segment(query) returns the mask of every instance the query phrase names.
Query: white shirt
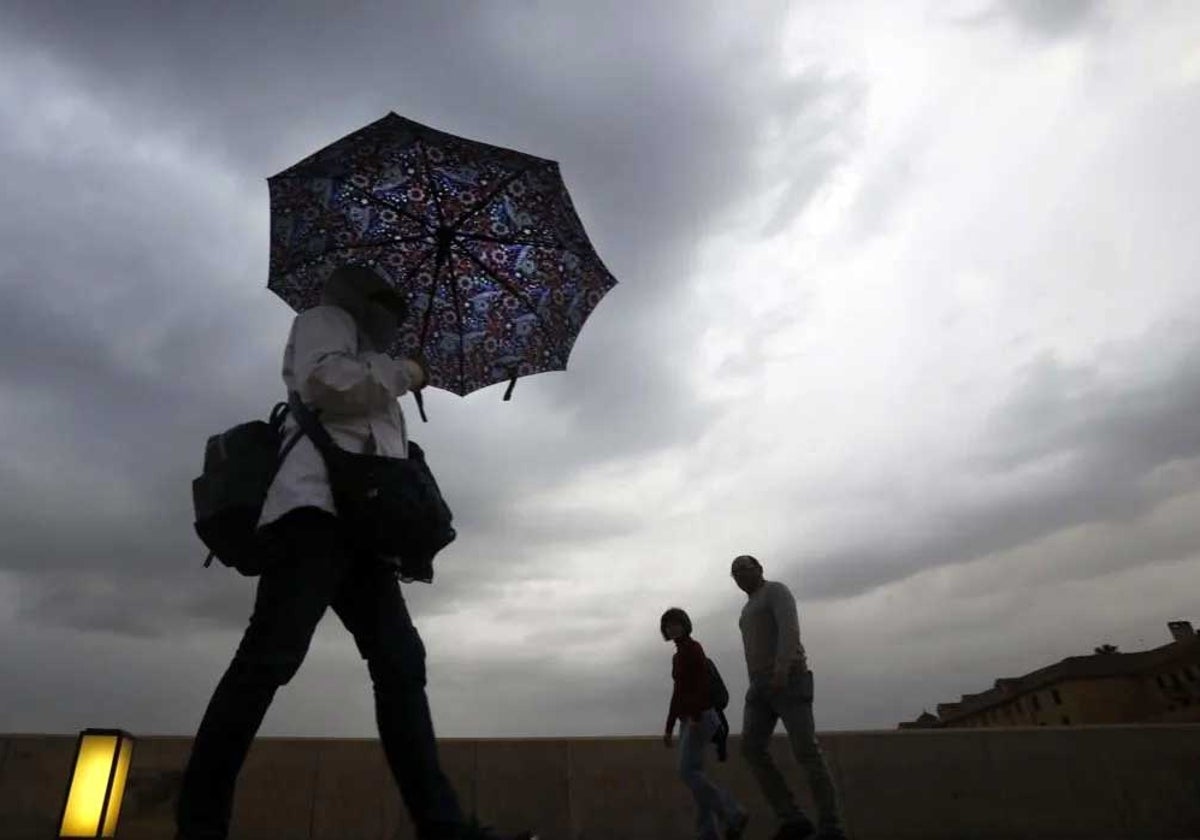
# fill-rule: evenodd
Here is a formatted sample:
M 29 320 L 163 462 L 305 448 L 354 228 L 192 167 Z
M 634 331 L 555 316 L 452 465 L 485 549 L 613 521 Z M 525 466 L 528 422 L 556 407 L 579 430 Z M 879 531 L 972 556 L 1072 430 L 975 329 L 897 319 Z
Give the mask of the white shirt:
M 317 306 L 295 317 L 284 354 L 282 376 L 288 391 L 296 390 L 304 403 L 320 412 L 320 419 L 337 445 L 352 452 L 369 452 L 397 458 L 407 457 L 406 425 L 397 398 L 409 390 L 410 380 L 405 364 L 387 355 L 359 348 L 370 345 L 363 339 L 350 313 L 333 306 Z M 303 434 L 281 465 L 269 489 L 258 524 L 265 526 L 297 507 L 312 506 L 337 514 L 324 461 L 313 443 Z M 290 412 L 283 429 L 285 447 L 299 427 Z

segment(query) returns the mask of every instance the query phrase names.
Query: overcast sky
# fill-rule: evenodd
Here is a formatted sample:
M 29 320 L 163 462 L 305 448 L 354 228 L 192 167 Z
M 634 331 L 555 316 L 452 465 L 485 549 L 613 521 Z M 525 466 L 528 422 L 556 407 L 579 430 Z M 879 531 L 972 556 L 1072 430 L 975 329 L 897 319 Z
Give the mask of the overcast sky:
M 1195 231 L 1200 180 L 1200 10 L 1193 1 L 979 0 L 968 2 L 444 2 L 297 4 L 36 3 L 0 6 L 0 696 L 0 733 L 120 726 L 140 734 L 191 734 L 249 618 L 254 582 L 204 560 L 192 528 L 190 490 L 208 435 L 266 412 L 284 394 L 278 368 L 292 312 L 267 289 L 268 176 L 390 110 L 446 131 L 558 160 L 584 226 L 619 283 L 587 321 L 566 371 L 522 379 L 508 404 L 499 385 L 464 398 L 431 391 L 427 426 L 403 403 L 455 512 L 461 538 L 438 558 L 436 584 L 404 588 L 429 650 L 430 696 L 441 736 L 657 734 L 666 714 L 671 649 L 657 634 L 663 609 L 682 605 L 730 684 L 735 728 L 746 682 L 736 622 L 744 598 L 727 576 L 731 557 L 751 552 L 797 595 L 822 729 L 890 728 L 937 704 L 1109 641 L 1129 651 L 1166 643 L 1168 619 L 1200 619 L 1200 235 Z M 373 736 L 368 674 L 344 628 L 328 615 L 297 678 L 276 697 L 263 735 Z

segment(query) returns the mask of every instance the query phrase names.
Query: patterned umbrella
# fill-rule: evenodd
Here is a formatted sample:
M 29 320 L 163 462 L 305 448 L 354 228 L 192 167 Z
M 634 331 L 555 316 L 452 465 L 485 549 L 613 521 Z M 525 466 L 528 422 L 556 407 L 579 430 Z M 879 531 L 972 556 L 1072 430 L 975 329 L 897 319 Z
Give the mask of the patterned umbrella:
M 336 265 L 349 262 L 375 267 L 409 303 L 411 314 L 390 354 L 425 359 L 432 385 L 460 395 L 508 379 L 507 400 L 517 377 L 565 368 L 572 345 L 587 316 L 616 281 L 597 256 L 579 220 L 555 162 L 450 135 L 390 113 L 269 179 L 271 219 L 269 287 L 298 312 L 318 304 L 326 277 Z

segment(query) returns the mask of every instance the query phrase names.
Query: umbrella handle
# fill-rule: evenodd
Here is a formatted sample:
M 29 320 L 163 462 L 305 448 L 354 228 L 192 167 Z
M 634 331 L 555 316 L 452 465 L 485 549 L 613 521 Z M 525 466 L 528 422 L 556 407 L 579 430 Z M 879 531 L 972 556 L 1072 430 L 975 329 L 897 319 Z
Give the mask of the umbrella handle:
M 414 389 L 412 392 L 417 405 L 420 416 L 423 422 L 428 422 L 424 407 L 422 390 L 428 384 L 429 378 L 429 371 L 427 361 L 423 353 L 419 352 L 411 358 L 420 366 L 423 375 L 424 381 L 420 389 Z

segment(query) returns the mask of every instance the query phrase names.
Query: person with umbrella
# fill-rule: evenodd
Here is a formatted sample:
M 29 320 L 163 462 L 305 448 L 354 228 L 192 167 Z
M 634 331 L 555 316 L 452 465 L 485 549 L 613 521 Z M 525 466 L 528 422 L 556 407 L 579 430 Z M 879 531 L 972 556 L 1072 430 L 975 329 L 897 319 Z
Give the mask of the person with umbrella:
M 269 178 L 271 218 L 269 288 L 298 312 L 285 353 L 284 381 L 300 402 L 316 408 L 336 445 L 356 451 L 403 458 L 408 437 L 397 397 L 411 390 L 424 417 L 422 389 L 429 385 L 461 395 L 507 380 L 507 400 L 518 377 L 564 368 L 582 323 L 616 281 L 598 258 L 579 220 L 555 162 L 441 132 L 391 113 Z M 337 515 L 326 469 L 311 440 L 301 437 L 284 460 L 269 490 L 260 522 L 281 558 L 263 573 L 249 627 L 203 718 L 188 766 L 178 809 L 180 839 L 225 838 L 237 773 L 273 695 L 298 669 L 320 615 L 331 605 L 355 638 L 374 682 L 377 721 L 386 757 L 421 840 L 497 836 L 464 824 L 455 795 L 440 769 L 425 691 L 424 647 L 401 598 L 395 567 L 359 556 Z M 431 571 L 423 568 L 413 579 L 431 581 Z M 285 439 L 295 430 L 296 419 L 289 416 Z
M 352 634 L 373 682 L 377 725 L 387 762 L 420 840 L 501 837 L 491 831 L 466 824 L 454 792 L 440 766 L 427 696 L 424 646 L 406 608 L 394 567 L 357 549 L 338 515 L 323 458 L 310 439 L 301 436 L 283 461 L 269 490 L 259 524 L 278 554 L 260 577 L 251 619 L 233 659 L 207 706 L 185 771 L 177 811 L 178 840 L 222 840 L 229 831 L 236 780 L 248 750 L 277 689 L 289 681 L 301 665 L 319 620 L 330 606 Z M 288 389 L 322 412 L 322 420 L 339 447 L 404 458 L 407 445 L 405 422 L 397 397 L 425 386 L 426 375 L 420 364 L 380 352 L 393 344 L 407 313 L 406 303 L 377 272 L 365 266 L 342 265 L 330 274 L 320 304 L 295 317 L 284 354 L 283 377 Z M 289 416 L 286 438 L 294 433 L 297 421 Z

